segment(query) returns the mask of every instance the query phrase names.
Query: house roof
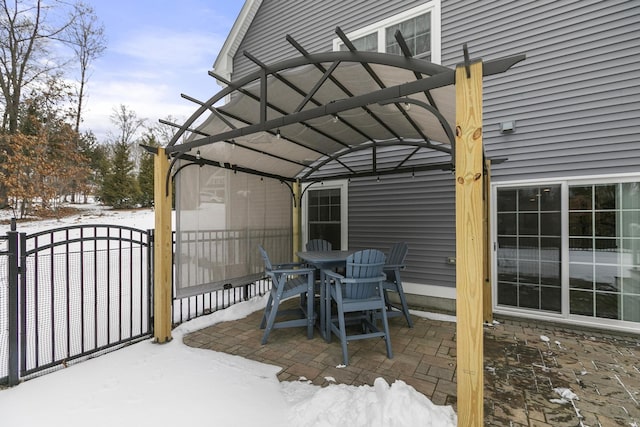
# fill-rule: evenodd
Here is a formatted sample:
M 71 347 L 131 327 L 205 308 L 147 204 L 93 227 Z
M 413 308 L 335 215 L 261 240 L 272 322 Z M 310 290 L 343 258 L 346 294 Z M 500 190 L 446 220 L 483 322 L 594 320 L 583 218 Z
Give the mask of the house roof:
M 299 57 L 267 65 L 247 54 L 257 65 L 256 71 L 231 83 L 217 74 L 211 73 L 228 86 L 204 102 L 192 100 L 200 105 L 166 147 L 166 152 L 181 159 L 271 177 L 285 181 L 313 181 L 327 178 L 394 173 L 450 166 L 455 124 L 455 70 L 412 57 L 406 50 L 404 56 L 399 55 L 356 51 L 338 27 L 337 31 L 351 51 L 309 53 L 288 35 L 287 39 L 300 53 Z M 521 55 L 483 63 L 484 76 L 505 71 L 525 56 Z M 231 99 L 225 105 L 217 106 L 223 99 Z M 400 33 L 395 36 L 404 44 Z
M 263 0 L 246 0 L 238 15 L 230 32 L 214 62 L 213 67 L 216 73 L 228 80 L 233 73 L 233 59 L 259 8 Z

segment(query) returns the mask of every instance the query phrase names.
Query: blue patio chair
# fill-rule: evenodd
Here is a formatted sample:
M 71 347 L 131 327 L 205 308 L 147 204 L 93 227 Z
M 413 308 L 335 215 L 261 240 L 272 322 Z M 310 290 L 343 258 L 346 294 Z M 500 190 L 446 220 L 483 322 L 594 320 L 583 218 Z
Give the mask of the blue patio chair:
M 384 338 L 386 343 L 387 357 L 393 358 L 382 284 L 385 279 L 383 269 L 385 262 L 385 255 L 380 251 L 371 249 L 356 252 L 347 258 L 344 276 L 327 269 L 323 272 L 334 281 L 330 291 L 331 300 L 335 301 L 338 313 L 336 319 L 331 318 L 330 331 L 340 337 L 344 364 L 348 366 L 348 356 L 347 345 L 348 341 L 380 337 Z M 358 333 L 348 334 L 346 328 L 347 324 L 355 323 L 360 325 Z M 379 315 L 382 319 L 383 331 L 377 327 L 375 319 Z
M 405 268 L 405 261 L 408 251 L 408 244 L 403 242 L 393 244 L 386 259 L 386 263 L 383 270 L 387 277 L 383 284 L 384 295 L 387 308 L 387 316 L 392 317 L 404 315 L 409 327 L 412 328 L 413 324 L 408 308 L 405 295 L 403 289 L 400 271 Z M 400 307 L 390 301 L 388 293 L 390 291 L 396 292 L 400 301 Z
M 313 306 L 314 298 L 314 268 L 307 268 L 301 263 L 291 263 L 275 265 L 272 264 L 265 249 L 259 245 L 259 249 L 265 264 L 265 274 L 271 279 L 272 285 L 267 304 L 261 321 L 260 328 L 265 329 L 261 343 L 265 345 L 272 329 L 307 326 L 307 335 L 309 339 L 313 338 L 313 329 L 315 321 Z M 279 310 L 280 303 L 284 300 L 297 295 L 301 296 L 299 308 Z M 289 316 L 293 314 L 297 315 L 297 318 L 275 322 L 278 316 Z M 312 296 L 307 299 L 307 295 Z
M 330 251 L 332 250 L 332 246 L 331 242 L 321 239 L 311 239 L 313 240 L 309 240 L 306 244 L 305 247 L 307 251 Z

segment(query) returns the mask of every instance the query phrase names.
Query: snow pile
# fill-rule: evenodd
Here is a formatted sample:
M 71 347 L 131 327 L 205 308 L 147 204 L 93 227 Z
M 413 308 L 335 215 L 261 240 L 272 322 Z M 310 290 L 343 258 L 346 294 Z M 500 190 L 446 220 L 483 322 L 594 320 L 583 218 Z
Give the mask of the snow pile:
M 304 427 L 321 426 L 378 427 L 420 426 L 455 427 L 457 423 L 457 417 L 451 406 L 438 406 L 401 380 L 397 380 L 391 386 L 383 378 L 377 378 L 373 386 L 353 386 L 341 384 L 323 388 L 303 382 L 289 382 L 282 383 L 285 400 L 292 404 L 289 415 L 289 425 Z

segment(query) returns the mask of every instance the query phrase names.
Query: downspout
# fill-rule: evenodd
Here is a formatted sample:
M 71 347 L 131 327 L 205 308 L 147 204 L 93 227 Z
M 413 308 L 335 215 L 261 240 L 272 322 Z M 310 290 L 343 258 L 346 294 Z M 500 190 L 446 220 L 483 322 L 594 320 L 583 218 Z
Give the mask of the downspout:
M 301 189 L 301 183 L 299 179 L 293 185 L 293 193 L 294 193 L 292 210 L 293 210 L 292 214 L 293 246 L 293 259 L 297 261 L 297 252 L 301 250 L 302 226 L 302 219 L 301 200 L 302 196 Z

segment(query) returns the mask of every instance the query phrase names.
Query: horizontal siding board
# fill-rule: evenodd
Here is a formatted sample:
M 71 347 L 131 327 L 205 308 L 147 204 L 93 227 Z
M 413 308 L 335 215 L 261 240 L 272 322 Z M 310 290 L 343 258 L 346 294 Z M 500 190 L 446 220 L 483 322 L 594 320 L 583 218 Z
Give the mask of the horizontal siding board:
M 578 0 L 574 1 L 467 2 L 454 0 L 443 2 L 443 63 L 452 65 L 460 61 L 462 44 L 467 42 L 472 57 L 490 58 L 525 52 L 527 59 L 503 74 L 485 78 L 483 110 L 485 131 L 483 137 L 488 157 L 508 157 L 508 161 L 492 167 L 492 181 L 640 172 L 640 3 L 621 0 L 613 1 Z M 516 120 L 516 132 L 503 135 L 498 132 L 499 123 L 506 120 Z
M 451 172 L 439 171 L 418 174 L 413 178 L 405 176 L 385 176 L 378 182 L 375 178 L 352 180 L 349 186 L 349 246 L 353 249 L 372 247 L 387 249 L 393 242 L 406 241 L 410 247 L 407 259 L 407 268 L 403 273 L 403 280 L 413 282 L 451 287 L 455 287 L 455 267 L 446 263 L 447 257 L 455 256 L 455 197 L 454 180 Z

